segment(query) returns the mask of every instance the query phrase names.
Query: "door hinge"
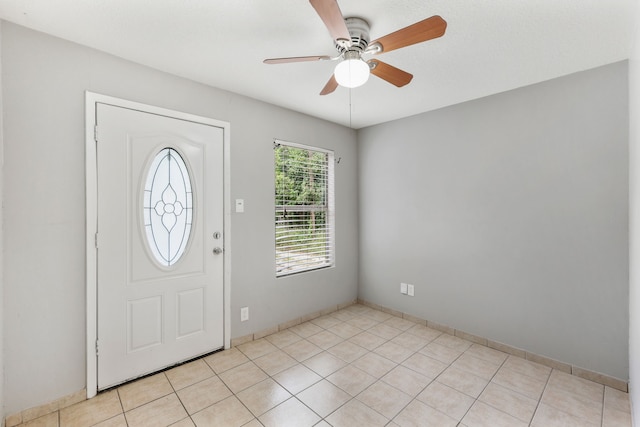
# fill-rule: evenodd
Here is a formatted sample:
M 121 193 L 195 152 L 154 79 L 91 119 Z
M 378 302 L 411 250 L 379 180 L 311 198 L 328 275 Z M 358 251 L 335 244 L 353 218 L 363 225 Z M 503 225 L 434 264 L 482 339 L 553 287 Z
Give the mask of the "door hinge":
M 94 138 L 95 142 L 98 142 L 98 127 L 96 124 L 94 127 Z
M 98 246 L 98 233 L 95 233 L 94 240 L 95 247 L 97 250 Z
M 99 354 L 99 342 L 97 339 L 95 343 L 95 348 L 96 356 L 100 355 Z

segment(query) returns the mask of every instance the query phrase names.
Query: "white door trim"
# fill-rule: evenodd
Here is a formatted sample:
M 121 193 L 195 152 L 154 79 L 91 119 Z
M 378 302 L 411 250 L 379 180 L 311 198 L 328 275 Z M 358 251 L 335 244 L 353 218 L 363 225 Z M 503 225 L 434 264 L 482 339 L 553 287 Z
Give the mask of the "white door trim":
M 224 129 L 224 234 L 225 238 L 224 261 L 224 348 L 230 348 L 230 302 L 231 258 L 230 219 L 231 215 L 230 192 L 230 124 L 227 122 L 125 100 L 86 91 L 85 95 L 86 107 L 85 161 L 86 169 L 86 302 L 86 367 L 87 377 L 86 382 L 87 398 L 95 397 L 98 388 L 97 375 L 97 351 L 96 347 L 97 335 L 97 255 L 96 243 L 98 201 L 97 186 L 97 157 L 95 137 L 96 121 L 96 103 L 102 103 L 194 122 L 218 127 Z

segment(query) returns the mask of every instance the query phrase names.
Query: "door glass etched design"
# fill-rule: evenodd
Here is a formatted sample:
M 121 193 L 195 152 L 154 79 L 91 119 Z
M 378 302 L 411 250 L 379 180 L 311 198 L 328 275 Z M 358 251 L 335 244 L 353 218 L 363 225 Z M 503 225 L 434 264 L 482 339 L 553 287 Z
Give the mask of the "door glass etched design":
M 190 175 L 187 167 L 183 159 L 177 151 L 171 148 L 164 148 L 154 158 L 146 178 L 143 203 L 144 223 L 148 245 L 157 262 L 164 266 L 171 266 L 178 262 L 185 250 L 191 233 L 193 214 L 193 196 Z

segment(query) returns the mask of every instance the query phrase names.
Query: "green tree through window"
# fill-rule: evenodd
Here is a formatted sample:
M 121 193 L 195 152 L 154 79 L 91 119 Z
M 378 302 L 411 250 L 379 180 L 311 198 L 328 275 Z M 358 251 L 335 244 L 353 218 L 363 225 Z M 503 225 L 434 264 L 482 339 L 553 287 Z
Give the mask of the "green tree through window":
M 327 151 L 280 142 L 277 142 L 274 149 L 275 171 L 276 272 L 278 276 L 325 267 L 333 265 L 333 226 L 332 222 L 333 166 L 333 153 Z

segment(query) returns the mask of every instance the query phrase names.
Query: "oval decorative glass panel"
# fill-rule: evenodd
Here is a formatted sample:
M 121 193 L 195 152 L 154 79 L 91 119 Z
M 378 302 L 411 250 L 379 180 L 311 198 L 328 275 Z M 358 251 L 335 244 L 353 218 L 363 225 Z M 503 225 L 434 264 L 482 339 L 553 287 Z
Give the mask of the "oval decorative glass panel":
M 155 157 L 149 169 L 144 188 L 143 216 L 148 246 L 158 263 L 167 267 L 174 265 L 184 253 L 191 233 L 193 214 L 193 198 L 191 181 L 188 169 L 183 159 L 177 151 L 171 148 L 164 148 Z

